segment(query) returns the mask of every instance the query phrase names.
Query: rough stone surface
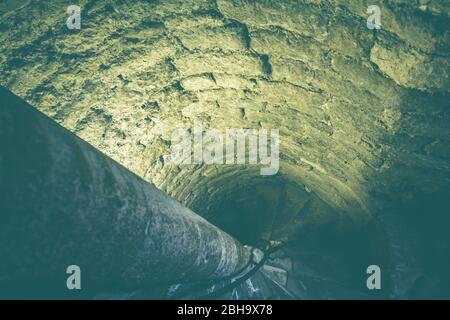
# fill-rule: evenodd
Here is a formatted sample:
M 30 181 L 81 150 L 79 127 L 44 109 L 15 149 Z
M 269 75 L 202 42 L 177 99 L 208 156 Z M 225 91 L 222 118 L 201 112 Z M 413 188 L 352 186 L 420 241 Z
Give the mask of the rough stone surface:
M 310 196 L 321 209 L 314 212 L 311 224 L 335 219 L 368 220 L 379 210 L 379 199 L 409 200 L 419 195 L 448 190 L 450 182 L 450 82 L 449 78 L 450 60 L 450 5 L 448 1 L 381 1 L 382 27 L 380 31 L 369 31 L 366 26 L 368 1 L 314 0 L 285 1 L 203 0 L 113 1 L 79 1 L 82 8 L 82 28 L 79 32 L 66 30 L 66 1 L 6 2 L 0 6 L 0 82 L 39 109 L 131 170 L 205 216 L 214 215 L 205 206 L 242 194 L 252 194 L 265 181 L 280 181 L 286 191 L 270 192 L 264 187 L 260 194 L 295 199 L 289 205 L 300 209 Z M 259 170 L 251 166 L 174 166 L 169 161 L 171 132 L 176 128 L 191 128 L 195 119 L 202 120 L 206 128 L 279 128 L 281 137 L 281 161 L 279 177 L 258 177 Z

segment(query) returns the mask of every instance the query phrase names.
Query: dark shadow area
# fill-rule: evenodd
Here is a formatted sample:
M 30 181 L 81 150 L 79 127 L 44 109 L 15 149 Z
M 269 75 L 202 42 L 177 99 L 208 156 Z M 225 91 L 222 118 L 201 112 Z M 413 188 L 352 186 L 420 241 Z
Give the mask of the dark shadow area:
M 359 218 L 363 215 L 340 212 L 332 208 L 313 193 L 306 191 L 303 185 L 294 182 L 282 174 L 278 179 L 266 179 L 257 177 L 248 184 L 223 188 L 229 192 L 223 192 L 223 198 L 216 198 L 214 203 L 208 202 L 208 209 L 194 204 L 194 210 L 200 213 L 211 222 L 235 237 L 243 243 L 263 248 L 268 242 L 276 243 L 283 242 L 286 246 L 283 255 L 293 264 L 290 276 L 292 280 L 305 286 L 309 297 L 319 299 L 344 299 L 348 298 L 371 299 L 387 298 L 391 293 L 392 286 L 390 274 L 391 264 L 389 253 L 389 246 L 382 226 L 376 218 Z M 368 276 L 366 272 L 367 266 L 376 264 L 383 270 L 383 282 L 381 290 L 367 291 L 366 282 Z

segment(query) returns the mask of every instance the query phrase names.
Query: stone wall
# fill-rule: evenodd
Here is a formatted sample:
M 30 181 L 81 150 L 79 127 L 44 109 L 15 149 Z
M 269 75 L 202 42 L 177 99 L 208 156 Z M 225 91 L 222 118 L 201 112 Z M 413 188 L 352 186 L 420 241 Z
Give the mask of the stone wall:
M 0 6 L 0 83 L 105 153 L 201 214 L 209 215 L 207 206 L 259 187 L 262 178 L 253 166 L 173 166 L 170 161 L 171 134 L 175 128 L 191 128 L 195 119 L 204 122 L 205 128 L 279 128 L 281 140 L 279 178 L 284 186 L 295 186 L 290 197 L 298 210 L 312 195 L 320 205 L 317 215 L 327 206 L 328 217 L 336 215 L 364 221 L 379 209 L 378 202 L 391 199 L 406 201 L 418 195 L 448 190 L 450 180 L 450 77 L 450 1 L 380 1 L 382 29 L 373 31 L 366 28 L 367 8 L 373 1 L 314 0 L 282 1 L 201 0 L 127 1 L 106 1 L 80 1 L 82 9 L 82 29 L 76 32 L 65 27 L 67 1 L 21 1 L 12 12 L 12 0 Z M 275 178 L 265 177 L 270 184 Z

